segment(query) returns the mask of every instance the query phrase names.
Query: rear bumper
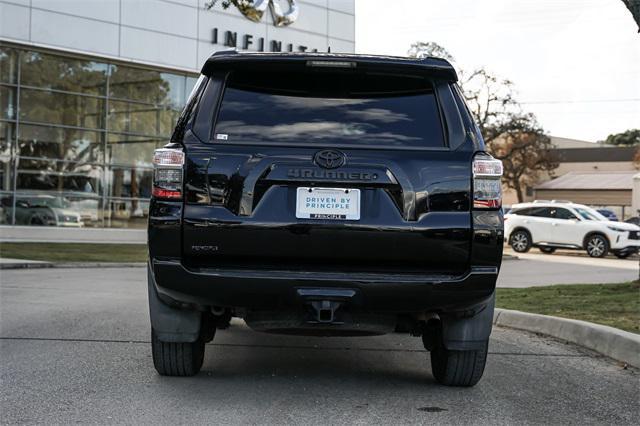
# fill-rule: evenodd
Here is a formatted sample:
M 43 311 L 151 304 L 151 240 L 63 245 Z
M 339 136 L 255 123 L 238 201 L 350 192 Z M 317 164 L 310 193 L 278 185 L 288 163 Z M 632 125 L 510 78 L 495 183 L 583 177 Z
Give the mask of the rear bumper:
M 373 312 L 407 313 L 428 311 L 443 312 L 465 311 L 476 306 L 483 306 L 494 291 L 498 272 L 498 267 L 473 267 L 466 273 L 460 276 L 446 275 L 321 272 L 207 268 L 191 268 L 184 265 L 178 260 L 162 260 L 152 259 L 151 264 L 157 292 L 165 300 L 207 307 L 211 306 L 256 309 L 282 309 L 301 305 L 299 289 L 329 289 L 333 288 L 354 290 L 355 295 L 352 299 L 352 308 Z

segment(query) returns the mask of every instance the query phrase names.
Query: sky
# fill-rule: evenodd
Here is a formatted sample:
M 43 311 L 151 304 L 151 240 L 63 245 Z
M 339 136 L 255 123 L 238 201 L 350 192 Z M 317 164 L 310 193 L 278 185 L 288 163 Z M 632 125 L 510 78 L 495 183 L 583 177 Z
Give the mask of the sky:
M 356 53 L 404 55 L 414 41 L 435 42 L 446 48 L 455 59 L 455 68 L 467 70 L 484 67 L 499 76 L 513 80 L 519 101 L 525 111 L 533 113 L 549 135 L 589 141 L 600 141 L 610 134 L 640 127 L 640 35 L 631 15 L 621 0 L 356 0 Z

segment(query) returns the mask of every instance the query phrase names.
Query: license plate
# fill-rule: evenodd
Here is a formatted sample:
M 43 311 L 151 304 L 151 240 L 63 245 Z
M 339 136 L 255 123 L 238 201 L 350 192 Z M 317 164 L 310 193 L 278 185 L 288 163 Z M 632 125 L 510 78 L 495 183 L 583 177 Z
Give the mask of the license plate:
M 342 220 L 360 220 L 360 189 L 298 187 L 297 189 L 296 218 L 317 219 Z

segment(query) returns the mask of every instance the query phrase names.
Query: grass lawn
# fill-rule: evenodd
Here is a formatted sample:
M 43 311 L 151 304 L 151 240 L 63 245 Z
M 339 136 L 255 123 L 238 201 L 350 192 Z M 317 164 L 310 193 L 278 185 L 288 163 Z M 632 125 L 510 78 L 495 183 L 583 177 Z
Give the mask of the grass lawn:
M 640 334 L 640 281 L 626 283 L 614 284 L 594 284 L 560 285 L 514 289 L 501 288 L 497 290 L 497 307 L 547 315 L 583 320 L 610 326 Z
M 100 244 L 78 243 L 3 243 L 0 243 L 0 257 L 17 259 L 40 260 L 54 262 L 145 262 L 147 259 L 147 246 L 143 244 Z

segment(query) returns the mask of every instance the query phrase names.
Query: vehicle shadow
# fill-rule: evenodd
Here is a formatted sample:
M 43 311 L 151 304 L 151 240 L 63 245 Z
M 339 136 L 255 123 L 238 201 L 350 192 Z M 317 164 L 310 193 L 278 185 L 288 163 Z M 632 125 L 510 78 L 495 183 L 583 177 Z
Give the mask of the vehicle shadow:
M 215 340 L 207 346 L 203 367 L 198 377 L 212 379 L 216 382 L 243 381 L 251 382 L 270 381 L 293 383 L 297 381 L 319 383 L 330 386 L 347 381 L 357 383 L 363 386 L 386 384 L 394 386 L 437 385 L 430 372 L 429 353 L 423 349 L 420 339 L 406 334 L 390 334 L 386 336 L 333 338 L 272 335 L 252 331 L 241 322 L 235 321 L 229 330 L 218 331 Z

